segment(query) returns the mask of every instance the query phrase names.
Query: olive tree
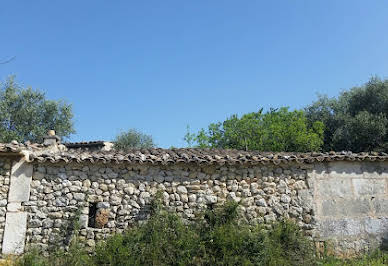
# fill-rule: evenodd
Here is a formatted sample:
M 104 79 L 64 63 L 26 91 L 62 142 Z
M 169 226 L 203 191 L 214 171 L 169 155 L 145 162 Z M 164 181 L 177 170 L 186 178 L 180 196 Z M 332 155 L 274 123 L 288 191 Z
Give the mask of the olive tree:
M 122 132 L 116 136 L 115 140 L 114 141 L 114 148 L 117 150 L 127 150 L 131 148 L 151 148 L 155 147 L 155 144 L 152 137 L 153 136 L 147 135 L 135 129 L 129 129 L 128 131 Z
M 48 100 L 43 92 L 29 88 L 24 88 L 16 82 L 14 77 L 10 77 L 5 82 L 1 84 L 0 91 L 0 142 L 8 142 L 15 140 L 22 142 L 28 141 L 35 142 L 42 142 L 43 138 L 49 130 L 53 129 L 59 137 L 66 138 L 75 132 L 72 119 L 73 115 L 71 105 L 62 100 Z

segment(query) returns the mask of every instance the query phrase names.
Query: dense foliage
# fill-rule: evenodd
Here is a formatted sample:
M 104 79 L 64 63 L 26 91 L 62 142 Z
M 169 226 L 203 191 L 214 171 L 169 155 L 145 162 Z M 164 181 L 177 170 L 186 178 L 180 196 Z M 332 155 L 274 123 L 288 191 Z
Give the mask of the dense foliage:
M 210 124 L 207 130 L 203 129 L 197 134 L 186 134 L 185 139 L 187 143 L 195 139 L 198 147 L 229 148 L 247 150 L 274 151 L 284 151 L 288 152 L 295 151 L 302 152 L 319 150 L 323 142 L 323 134 L 324 128 L 322 122 L 318 121 L 308 124 L 307 119 L 303 111 L 290 111 L 285 107 L 278 109 L 272 109 L 264 114 L 262 109 L 261 111 L 244 114 L 240 119 L 236 114 L 222 122 Z
M 155 144 L 152 137 L 153 136 L 147 135 L 135 129 L 129 129 L 128 131 L 124 132 L 121 133 L 117 135 L 114 141 L 114 148 L 117 150 L 126 150 L 132 148 L 150 148 L 155 147 Z
M 0 142 L 8 142 L 15 140 L 22 142 L 26 141 L 37 142 L 42 142 L 43 138 L 49 130 L 54 129 L 57 135 L 64 138 L 75 132 L 72 120 L 73 116 L 71 106 L 62 101 L 47 100 L 42 92 L 28 88 L 23 88 L 15 81 L 14 77 L 10 77 L 4 84 L 1 84 L 0 93 Z
M 195 134 L 189 132 L 189 127 L 184 139 L 188 146 L 219 148 L 229 148 L 245 150 L 301 152 L 314 151 L 336 151 L 349 150 L 354 152 L 371 151 L 388 151 L 388 80 L 381 80 L 377 78 L 373 78 L 362 87 L 355 87 L 347 91 L 343 91 L 337 98 L 330 98 L 326 96 L 319 96 L 317 100 L 302 110 L 289 111 L 288 108 L 272 109 L 265 113 L 261 111 L 244 114 L 241 118 L 234 114 L 223 122 L 211 123 L 206 130 L 204 128 Z
M 383 81 L 377 78 L 373 78 L 363 86 L 353 88 L 340 94 L 338 98 L 329 98 L 326 96 L 320 96 L 317 101 L 312 104 L 305 109 L 308 120 L 310 125 L 316 123 L 316 121 L 321 121 L 325 124 L 324 141 L 323 149 L 327 151 L 332 150 L 340 151 L 341 150 L 350 150 L 355 152 L 368 151 L 388 151 L 388 80 Z
M 239 217 L 239 206 L 233 202 L 229 202 L 222 207 L 210 208 L 198 216 L 198 220 L 188 224 L 173 212 L 169 211 L 162 207 L 160 198 L 156 198 L 150 205 L 151 216 L 147 222 L 137 224 L 124 233 L 112 236 L 105 241 L 99 242 L 95 250 L 91 253 L 84 248 L 75 231 L 75 235 L 67 252 L 60 248 L 51 252 L 47 257 L 42 256 L 38 250 L 34 250 L 24 255 L 9 265 L 30 266 L 63 266 L 72 265 L 76 266 L 87 265 L 91 266 L 102 265 L 225 265 L 267 265 L 271 266 L 300 265 L 386 265 L 388 261 L 388 255 L 380 251 L 351 260 L 345 260 L 322 254 L 318 257 L 315 251 L 313 242 L 306 237 L 296 224 L 290 221 L 281 221 L 274 223 L 271 227 L 260 225 L 250 225 Z
M 160 207 L 159 203 L 153 203 L 151 209 L 153 210 L 150 219 L 145 223 L 138 224 L 124 233 L 115 235 L 98 244 L 93 255 L 87 256 L 87 252 L 75 240 L 67 253 L 61 251 L 51 253 L 49 257 L 40 256 L 37 251 L 25 255 L 18 261 L 18 265 L 28 266 L 53 265 L 57 266 L 66 265 L 200 265 L 316 265 L 316 260 L 313 245 L 303 234 L 297 226 L 290 222 L 284 221 L 275 224 L 269 230 L 259 225 L 255 226 L 247 224 L 238 217 L 238 205 L 234 203 L 227 203 L 224 207 L 208 210 L 195 222 L 187 224 L 174 213 Z

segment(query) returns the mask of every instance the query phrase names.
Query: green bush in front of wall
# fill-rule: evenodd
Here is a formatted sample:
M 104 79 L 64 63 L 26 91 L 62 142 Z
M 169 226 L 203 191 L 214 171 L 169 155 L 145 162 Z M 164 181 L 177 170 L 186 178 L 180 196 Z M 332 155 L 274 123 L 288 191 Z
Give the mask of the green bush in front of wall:
M 147 222 L 139 223 L 125 232 L 111 236 L 105 241 L 99 242 L 92 254 L 87 251 L 75 232 L 67 252 L 60 248 L 53 251 L 46 257 L 42 256 L 36 249 L 16 260 L 16 265 L 25 266 L 47 266 L 114 265 L 229 265 L 306 265 L 386 265 L 388 261 L 388 255 L 379 251 L 354 260 L 344 260 L 327 256 L 323 258 L 318 258 L 312 241 L 308 239 L 295 223 L 285 220 L 273 223 L 271 227 L 260 225 L 250 225 L 238 216 L 238 203 L 228 202 L 224 205 L 208 209 L 202 213 L 196 221 L 187 223 L 174 212 L 169 211 L 162 206 L 160 197 L 155 199 L 149 206 L 151 214 Z

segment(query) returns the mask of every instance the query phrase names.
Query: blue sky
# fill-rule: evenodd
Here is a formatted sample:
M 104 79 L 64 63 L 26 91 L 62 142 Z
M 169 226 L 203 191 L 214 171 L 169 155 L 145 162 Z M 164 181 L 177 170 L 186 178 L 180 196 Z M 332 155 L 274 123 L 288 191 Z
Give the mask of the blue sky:
M 221 121 L 234 113 L 242 114 L 264 108 L 285 106 L 300 108 L 312 102 L 318 93 L 334 96 L 343 89 L 363 84 L 373 75 L 388 79 L 388 0 L 321 0 L 230 1 L 226 0 L 101 1 L 97 0 L 84 1 L 11 1 L 3 0 L 0 9 L 0 59 L 17 56 L 12 62 L 0 66 L 0 78 L 3 82 L 7 76 L 14 74 L 20 83 L 44 91 L 49 99 L 64 99 L 73 105 L 76 134 L 71 137 L 71 141 L 92 140 L 110 140 L 123 129 L 136 128 L 152 136 L 160 147 L 184 146 L 183 137 L 188 123 L 194 132 L 212 122 Z

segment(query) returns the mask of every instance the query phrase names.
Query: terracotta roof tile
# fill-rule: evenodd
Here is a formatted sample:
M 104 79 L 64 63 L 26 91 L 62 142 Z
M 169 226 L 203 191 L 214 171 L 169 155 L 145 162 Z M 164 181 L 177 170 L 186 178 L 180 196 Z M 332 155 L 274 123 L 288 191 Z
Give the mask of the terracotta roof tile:
M 301 163 L 306 163 L 338 161 L 388 161 L 388 154 L 383 152 L 370 152 L 354 153 L 345 151 L 339 152 L 328 152 L 324 153 L 316 152 L 305 153 L 269 152 L 247 151 L 224 149 L 207 149 L 191 148 L 169 149 L 154 148 L 146 149 L 131 149 L 126 152 L 108 151 L 91 151 L 83 149 L 69 149 L 65 151 L 59 151 L 55 152 L 51 151 L 41 144 L 34 144 L 28 143 L 22 144 L 14 141 L 10 143 L 0 143 L 0 154 L 10 154 L 21 155 L 24 151 L 28 151 L 28 160 L 32 162 L 45 162 L 56 163 L 58 162 L 97 163 L 156 164 L 170 164 L 181 163 L 206 164 L 265 164 L 270 163 L 277 164 L 294 162 Z M 83 142 L 73 145 L 94 144 L 104 143 L 99 141 L 93 142 Z
M 29 156 L 29 161 L 44 162 L 76 162 L 80 163 L 84 162 L 97 163 L 118 163 L 137 164 L 135 163 L 160 164 L 190 163 L 199 164 L 261 164 L 272 163 L 277 164 L 294 162 L 301 163 L 309 163 L 329 161 L 383 161 L 388 160 L 388 154 L 384 153 L 354 153 L 350 152 L 308 153 L 273 153 L 267 152 L 213 149 L 199 149 L 193 148 L 171 149 L 151 148 L 153 149 L 133 149 L 126 152 L 98 152 L 100 151 L 90 152 L 72 150 L 54 153 L 50 152 L 32 152 Z

